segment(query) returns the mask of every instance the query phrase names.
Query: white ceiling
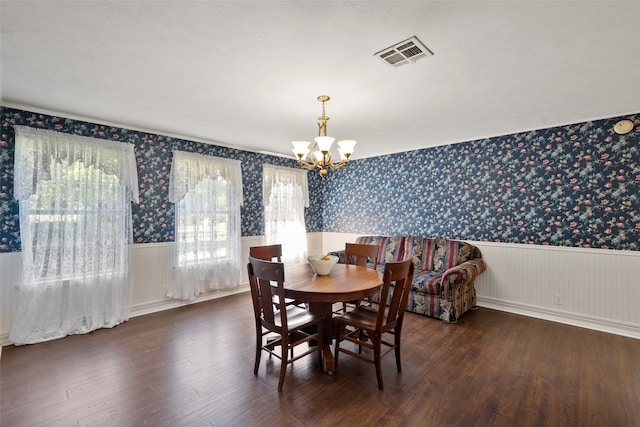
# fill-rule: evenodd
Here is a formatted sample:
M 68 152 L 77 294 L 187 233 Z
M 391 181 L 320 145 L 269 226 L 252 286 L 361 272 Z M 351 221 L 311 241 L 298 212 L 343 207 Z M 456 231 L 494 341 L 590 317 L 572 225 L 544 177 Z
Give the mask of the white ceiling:
M 291 155 L 291 140 L 312 139 L 317 133 L 316 119 L 322 110 L 317 95 L 330 94 L 328 134 L 339 139 L 358 139 L 354 159 L 640 112 L 640 1 L 231 1 L 1 1 L 1 98 L 3 104 L 251 150 Z M 372 54 L 415 34 L 435 55 L 399 68 L 388 66 Z

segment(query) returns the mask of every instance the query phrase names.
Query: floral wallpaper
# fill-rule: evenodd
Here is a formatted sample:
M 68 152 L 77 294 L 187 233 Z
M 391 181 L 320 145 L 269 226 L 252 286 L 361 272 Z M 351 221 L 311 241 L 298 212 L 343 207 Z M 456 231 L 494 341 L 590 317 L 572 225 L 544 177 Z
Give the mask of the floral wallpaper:
M 267 163 L 282 166 L 297 167 L 294 160 L 159 135 L 102 125 L 9 108 L 2 107 L 0 117 L 0 252 L 20 251 L 18 204 L 13 198 L 13 160 L 15 143 L 13 125 L 22 125 L 91 137 L 130 143 L 134 144 L 138 168 L 139 190 L 139 203 L 132 206 L 134 243 L 168 242 L 174 240 L 174 205 L 168 201 L 168 185 L 173 149 L 241 160 L 243 176 L 244 204 L 241 211 L 243 236 L 264 235 L 264 225 L 262 195 L 262 164 Z M 310 206 L 305 212 L 306 229 L 311 232 L 322 231 L 322 197 L 311 197 Z M 318 174 L 309 173 L 309 194 L 321 194 L 323 189 Z
M 636 124 L 636 128 L 626 135 L 618 135 L 613 130 L 614 123 L 623 118 L 614 118 L 490 138 L 355 161 L 327 182 L 326 191 L 334 196 L 324 201 L 323 231 L 365 234 L 410 234 L 471 240 L 627 250 L 640 250 L 640 114 L 625 117 Z
M 309 172 L 311 205 L 305 212 L 307 230 L 364 234 L 410 234 L 471 240 L 628 250 L 640 250 L 640 114 L 625 117 L 637 125 L 630 134 L 619 135 L 611 130 L 620 117 L 514 134 L 354 161 L 346 168 L 330 174 L 323 182 L 317 173 Z M 85 122 L 3 107 L 0 116 L 0 252 L 20 251 L 20 242 L 17 204 L 13 198 L 13 175 L 14 125 L 23 125 L 134 144 L 138 164 L 140 203 L 133 205 L 134 241 L 140 243 L 173 241 L 174 209 L 167 199 L 171 152 L 175 149 L 237 159 L 242 163 L 244 198 L 242 213 L 242 236 L 264 235 L 262 195 L 262 164 L 267 163 L 295 168 L 295 160 L 153 134 Z

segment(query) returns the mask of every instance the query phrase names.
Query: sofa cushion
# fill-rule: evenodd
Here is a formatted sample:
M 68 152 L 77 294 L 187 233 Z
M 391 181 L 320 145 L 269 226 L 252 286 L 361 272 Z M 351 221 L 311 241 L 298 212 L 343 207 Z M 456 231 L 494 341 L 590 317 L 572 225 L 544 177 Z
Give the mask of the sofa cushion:
M 416 273 L 423 270 L 433 270 L 433 263 L 435 248 L 435 239 L 431 239 L 423 236 L 408 236 L 404 238 L 403 249 L 403 254 L 413 254 L 414 265 Z
M 426 293 L 434 295 L 438 295 L 440 292 L 440 286 L 443 273 L 444 272 L 426 271 L 415 272 L 413 279 L 411 287 L 411 291 Z
M 435 248 L 433 258 L 433 270 L 441 272 L 460 264 L 468 260 L 480 257 L 478 249 L 474 246 L 465 242 L 455 240 L 439 239 L 435 239 Z

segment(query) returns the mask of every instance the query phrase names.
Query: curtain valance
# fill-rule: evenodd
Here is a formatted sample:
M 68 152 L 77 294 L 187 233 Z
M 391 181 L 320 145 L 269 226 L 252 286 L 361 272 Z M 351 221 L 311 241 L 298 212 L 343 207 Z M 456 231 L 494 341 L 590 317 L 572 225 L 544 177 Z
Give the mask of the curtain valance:
M 204 178 L 207 177 L 214 180 L 220 178 L 224 179 L 230 182 L 235 190 L 236 194 L 236 203 L 241 207 L 243 203 L 243 195 L 241 165 L 240 161 L 218 157 L 180 151 L 174 150 L 170 175 L 169 196 L 169 201 L 173 203 L 177 203 L 190 191 L 196 188 L 197 184 Z
M 92 166 L 107 174 L 117 176 L 121 185 L 126 186 L 128 198 L 138 204 L 138 184 L 136 163 L 133 144 L 109 141 L 23 126 L 14 126 L 16 143 L 15 152 L 14 187 L 14 195 L 17 200 L 26 200 L 36 192 L 38 182 L 51 180 L 51 167 L 54 163 L 69 165 L 79 162 Z
M 272 196 L 272 192 L 280 185 L 290 185 L 301 190 L 301 194 L 299 194 L 304 207 L 309 207 L 309 197 L 308 188 L 307 171 L 305 170 L 282 167 L 264 164 L 263 167 L 263 203 L 268 206 L 269 202 L 269 198 Z

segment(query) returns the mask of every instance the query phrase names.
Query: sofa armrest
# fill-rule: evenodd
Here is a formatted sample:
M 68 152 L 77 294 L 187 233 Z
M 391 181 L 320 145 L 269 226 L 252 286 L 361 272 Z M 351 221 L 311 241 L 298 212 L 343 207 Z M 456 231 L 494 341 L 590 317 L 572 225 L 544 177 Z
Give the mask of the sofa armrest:
M 333 255 L 338 257 L 339 258 L 338 263 L 343 264 L 347 263 L 346 262 L 346 258 L 345 251 L 344 249 L 342 250 L 332 251 L 328 252 L 328 255 Z
M 449 301 L 451 298 L 453 288 L 466 283 L 473 283 L 476 277 L 486 270 L 486 264 L 482 258 L 478 258 L 466 261 L 445 271 L 442 278 L 440 293 L 443 300 Z

